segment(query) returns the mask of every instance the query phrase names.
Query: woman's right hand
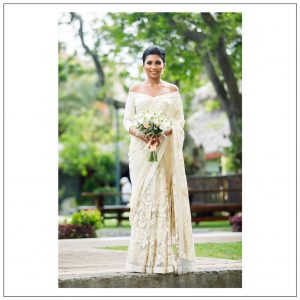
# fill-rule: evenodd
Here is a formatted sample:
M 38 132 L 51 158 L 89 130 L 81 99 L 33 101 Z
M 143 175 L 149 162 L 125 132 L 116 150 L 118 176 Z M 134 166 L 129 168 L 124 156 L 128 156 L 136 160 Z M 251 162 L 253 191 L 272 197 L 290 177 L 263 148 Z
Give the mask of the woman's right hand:
M 159 145 L 159 141 L 158 137 L 154 136 L 155 137 L 146 137 L 145 135 L 142 135 L 138 137 L 145 142 L 150 148 L 150 146 L 154 146 L 154 144 L 157 144 L 157 146 Z
M 130 134 L 139 139 L 145 142 L 146 143 L 148 143 L 150 139 L 145 137 L 142 133 L 141 135 L 138 130 L 133 126 L 131 128 L 130 126 L 129 132 Z
M 139 137 L 139 138 L 147 144 L 149 143 L 150 139 L 150 138 L 143 135 Z
M 139 133 L 138 132 L 137 130 L 135 136 L 146 143 L 147 145 L 151 139 L 151 138 L 148 137 L 143 134 Z

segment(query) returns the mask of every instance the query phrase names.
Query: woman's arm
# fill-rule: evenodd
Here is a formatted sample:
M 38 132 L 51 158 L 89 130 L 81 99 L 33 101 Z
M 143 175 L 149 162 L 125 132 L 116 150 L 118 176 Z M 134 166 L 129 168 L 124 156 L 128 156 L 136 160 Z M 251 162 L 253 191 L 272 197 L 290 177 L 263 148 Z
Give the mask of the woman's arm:
M 123 120 L 123 125 L 126 131 L 129 132 L 129 129 L 133 126 L 133 122 L 135 113 L 135 104 L 134 97 L 133 95 L 129 93 L 126 100 L 125 107 L 124 115 Z
M 147 138 L 136 129 L 134 125 L 134 116 L 136 112 L 135 109 L 135 104 L 134 97 L 130 92 L 131 90 L 132 92 L 135 85 L 133 85 L 129 90 L 129 92 L 126 101 L 124 115 L 123 121 L 123 125 L 127 132 L 132 135 L 140 139 L 146 143 L 150 142 L 149 141 L 149 138 Z
M 129 133 L 134 136 L 140 139 L 146 143 L 148 143 L 150 139 L 144 136 L 145 135 L 141 133 L 133 126 L 132 125 L 129 129 Z

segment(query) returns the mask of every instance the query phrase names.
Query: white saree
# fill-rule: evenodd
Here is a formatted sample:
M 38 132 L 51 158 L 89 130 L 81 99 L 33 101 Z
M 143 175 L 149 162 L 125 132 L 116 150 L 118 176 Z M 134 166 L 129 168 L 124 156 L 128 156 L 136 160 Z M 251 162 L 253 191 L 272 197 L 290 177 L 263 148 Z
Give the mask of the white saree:
M 123 124 L 127 132 L 133 124 L 133 118 L 136 113 L 163 111 L 172 122 L 172 134 L 160 144 L 157 150 L 158 162 L 147 162 L 148 150 L 143 141 L 131 135 L 131 141 L 129 151 L 129 168 L 132 185 L 132 193 L 130 201 L 130 212 L 131 234 L 126 263 L 126 271 L 131 272 L 156 273 L 175 273 L 180 274 L 193 271 L 195 256 L 194 243 L 192 234 L 191 217 L 182 149 L 184 137 L 184 118 L 181 98 L 179 92 L 173 92 L 153 97 L 139 92 L 129 92 L 126 102 Z M 175 252 L 171 251 L 174 244 Z

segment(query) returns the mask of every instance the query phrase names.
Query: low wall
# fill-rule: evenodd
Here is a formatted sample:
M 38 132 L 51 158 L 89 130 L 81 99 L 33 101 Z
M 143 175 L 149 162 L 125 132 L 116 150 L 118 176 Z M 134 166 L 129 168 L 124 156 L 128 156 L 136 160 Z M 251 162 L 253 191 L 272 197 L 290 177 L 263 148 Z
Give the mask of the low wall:
M 223 270 L 219 270 L 199 271 L 180 275 L 176 274 L 153 274 L 131 273 L 122 272 L 116 273 L 102 273 L 93 275 L 72 277 L 61 279 L 59 279 L 59 287 L 62 288 L 242 288 L 242 270 L 238 268 L 239 269 Z

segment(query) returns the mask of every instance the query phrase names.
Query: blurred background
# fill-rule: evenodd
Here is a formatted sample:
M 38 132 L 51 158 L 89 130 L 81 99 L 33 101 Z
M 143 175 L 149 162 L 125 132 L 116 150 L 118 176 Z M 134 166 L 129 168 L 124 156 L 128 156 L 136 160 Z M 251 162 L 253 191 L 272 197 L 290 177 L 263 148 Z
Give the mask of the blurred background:
M 186 122 L 185 127 L 184 159 L 189 188 L 193 229 L 201 226 L 241 232 L 242 191 L 242 13 L 67 13 L 60 13 L 58 22 L 59 92 L 59 176 L 58 209 L 60 224 L 92 224 L 98 235 L 110 235 L 106 228 L 118 228 L 118 235 L 123 234 L 120 228 L 129 228 L 128 215 L 130 203 L 130 186 L 124 189 L 125 178 L 130 182 L 127 156 L 130 138 L 122 124 L 125 103 L 129 87 L 132 83 L 146 79 L 142 67 L 142 53 L 145 48 L 154 44 L 166 49 L 166 69 L 161 79 L 175 84 L 179 87 L 183 103 Z M 90 237 L 96 233 L 89 233 L 87 228 L 76 237 Z M 73 237 L 68 233 L 61 232 L 60 238 Z

